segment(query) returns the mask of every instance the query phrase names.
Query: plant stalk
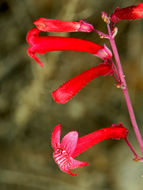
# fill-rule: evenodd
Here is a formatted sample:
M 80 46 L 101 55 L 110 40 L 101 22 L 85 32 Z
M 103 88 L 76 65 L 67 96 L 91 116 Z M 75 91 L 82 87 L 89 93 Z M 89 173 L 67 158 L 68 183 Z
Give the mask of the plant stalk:
M 123 96 L 124 95 L 128 110 L 130 118 L 132 125 L 133 128 L 139 145 L 142 155 L 143 155 L 143 140 L 140 133 L 135 117 L 133 109 L 130 98 L 127 87 L 127 85 L 125 80 L 125 76 L 123 72 L 122 65 L 121 65 L 119 56 L 116 44 L 113 36 L 112 35 L 111 31 L 110 26 L 108 23 L 107 26 L 109 35 L 109 39 L 113 52 L 115 59 L 119 74 L 121 82 L 121 88 L 123 92 Z

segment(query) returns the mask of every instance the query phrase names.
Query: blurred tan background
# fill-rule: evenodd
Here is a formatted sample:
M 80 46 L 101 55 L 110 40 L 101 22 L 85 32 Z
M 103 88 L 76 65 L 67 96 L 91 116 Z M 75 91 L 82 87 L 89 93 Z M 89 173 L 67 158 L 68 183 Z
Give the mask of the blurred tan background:
M 101 19 L 100 12 L 105 11 L 110 15 L 117 6 L 123 7 L 138 3 L 138 0 L 68 0 L 0 0 L 0 190 L 72 190 L 141 190 L 143 187 L 143 163 L 132 162 L 132 155 L 128 147 L 123 141 L 107 140 L 89 149 L 78 157 L 79 160 L 89 162 L 89 166 L 74 170 L 73 172 L 79 174 L 76 178 L 61 172 L 52 157 L 51 138 L 51 134 L 54 128 L 58 123 L 62 123 L 62 135 L 72 130 L 77 130 L 80 136 L 87 134 L 101 128 L 107 127 L 113 123 L 117 123 L 121 122 L 130 130 L 129 138 L 136 149 L 139 150 L 130 122 L 127 110 L 123 96 L 120 90 L 115 87 L 115 81 L 110 77 L 101 77 L 91 82 L 67 104 L 61 105 L 54 102 L 51 96 L 52 91 L 56 89 L 62 83 L 88 69 L 98 64 L 101 60 L 87 53 L 81 52 L 52 52 L 39 56 L 41 61 L 45 64 L 43 69 L 38 64 L 28 57 L 27 52 L 26 34 L 33 26 L 32 22 L 41 17 L 64 20 L 72 20 L 74 21 L 85 20 L 93 24 L 96 29 L 106 32 L 106 26 Z M 143 134 L 143 60 L 143 20 L 129 22 L 123 21 L 118 24 L 119 30 L 116 40 L 127 81 L 129 90 L 136 115 L 137 121 Z M 109 44 L 107 40 L 99 39 L 97 34 L 93 33 L 70 33 L 68 34 L 54 34 L 59 35 L 75 37 L 92 41 L 101 44 Z M 54 35 L 50 33 L 45 35 Z

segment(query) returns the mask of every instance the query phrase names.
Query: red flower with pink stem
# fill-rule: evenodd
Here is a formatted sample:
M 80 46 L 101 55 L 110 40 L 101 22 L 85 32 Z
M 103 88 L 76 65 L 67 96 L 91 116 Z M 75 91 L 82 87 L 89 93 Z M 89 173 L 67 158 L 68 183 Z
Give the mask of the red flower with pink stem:
M 142 11 L 143 7 L 143 3 L 138 3 L 140 4 L 120 9 L 118 7 L 109 18 L 106 13 L 102 13 L 102 19 L 106 22 L 108 30 L 108 35 L 93 28 L 93 26 L 86 22 L 82 21 L 78 22 L 66 21 L 60 21 L 51 19 L 47 19 L 41 18 L 34 22 L 34 23 L 38 29 L 34 29 L 30 30 L 27 36 L 27 41 L 30 46 L 28 49 L 28 54 L 38 62 L 41 66 L 43 65 L 40 61 L 36 55 L 36 53 L 42 54 L 51 51 L 65 50 L 78 51 L 82 51 L 90 53 L 99 57 L 104 60 L 104 64 L 103 62 L 100 68 L 100 64 L 99 66 L 92 68 L 77 76 L 65 83 L 60 88 L 53 92 L 53 96 L 56 101 L 60 103 L 65 103 L 72 97 L 82 88 L 89 82 L 98 76 L 112 74 L 116 80 L 118 84 L 116 86 L 121 88 L 123 91 L 127 105 L 133 127 L 142 153 L 143 155 L 143 141 L 139 130 L 136 121 L 130 99 L 128 92 L 127 87 L 119 57 L 114 38 L 117 32 L 117 28 L 113 27 L 115 23 L 121 20 L 134 20 L 139 19 L 143 17 Z M 116 64 L 115 66 L 112 60 L 112 54 L 110 50 L 105 46 L 104 47 L 89 41 L 75 38 L 61 37 L 40 37 L 39 35 L 40 31 L 61 32 L 89 32 L 93 31 L 98 33 L 101 38 L 105 38 L 109 39 L 114 55 Z M 125 139 L 130 148 L 135 156 L 135 160 L 143 161 L 143 158 L 140 158 L 131 145 L 127 139 Z M 112 29 L 110 29 L 110 20 L 112 24 Z
M 110 50 L 105 46 L 107 45 L 102 46 L 89 41 L 75 38 L 63 37 L 39 37 L 40 31 L 61 32 L 78 32 L 76 31 L 89 32 L 94 31 L 94 29 L 92 25 L 84 21 L 77 22 L 67 21 L 62 21 L 50 19 L 41 18 L 35 21 L 34 22 L 34 23 L 38 29 L 34 28 L 29 31 L 27 35 L 27 42 L 28 42 L 30 46 L 28 49 L 28 55 L 32 57 L 37 62 L 42 66 L 44 65 L 40 62 L 40 61 L 36 55 L 36 53 L 43 54 L 49 51 L 67 50 L 78 51 L 82 51 L 90 53 L 99 57 L 102 59 L 104 59 L 106 64 L 103 64 L 96 67 L 90 69 L 81 74 L 62 85 L 61 87 L 52 93 L 53 97 L 57 102 L 61 103 L 65 103 L 71 98 L 82 88 L 89 82 L 95 78 L 102 75 L 110 75 L 114 73 L 113 68 L 106 60 L 110 60 L 112 56 L 112 54 Z
M 128 134 L 128 130 L 121 124 L 115 125 L 115 124 L 105 128 L 101 129 L 89 134 L 79 138 L 78 136 L 78 132 L 76 131 L 72 131 L 66 134 L 63 138 L 61 142 L 60 141 L 61 131 L 61 127 L 59 123 L 54 129 L 52 135 L 52 146 L 54 150 L 53 156 L 61 171 L 62 171 L 71 175 L 76 175 L 69 170 L 72 169 L 89 165 L 87 164 L 89 163 L 80 161 L 73 159 L 77 156 L 92 146 L 98 143 L 107 139 L 114 139 L 118 140 L 122 139 L 126 139 Z

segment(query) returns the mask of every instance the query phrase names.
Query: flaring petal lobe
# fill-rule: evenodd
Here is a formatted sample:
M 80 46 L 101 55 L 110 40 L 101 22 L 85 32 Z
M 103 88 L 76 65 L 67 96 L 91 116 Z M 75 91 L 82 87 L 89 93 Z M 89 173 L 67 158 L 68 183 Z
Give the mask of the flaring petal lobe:
M 54 151 L 58 148 L 60 148 L 60 142 L 61 130 L 61 126 L 59 123 L 54 129 L 52 133 L 52 146 L 54 150 Z
M 63 137 L 63 138 L 61 142 L 61 148 L 66 151 L 69 155 L 70 156 L 71 156 L 75 149 L 77 145 L 78 137 L 78 132 L 76 131 L 72 131 L 68 133 Z
M 80 167 L 86 166 L 90 163 L 86 162 L 84 162 L 71 158 L 71 165 L 70 169 L 72 169 Z

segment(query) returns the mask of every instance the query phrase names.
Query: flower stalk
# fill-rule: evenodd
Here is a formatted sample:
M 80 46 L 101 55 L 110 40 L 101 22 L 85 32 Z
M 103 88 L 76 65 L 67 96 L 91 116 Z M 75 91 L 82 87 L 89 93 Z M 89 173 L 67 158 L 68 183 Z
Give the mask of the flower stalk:
M 107 25 L 109 36 L 109 40 L 112 48 L 116 63 L 121 82 L 121 87 L 123 94 L 124 95 L 128 110 L 131 121 L 136 137 L 139 144 L 142 155 L 143 155 L 143 141 L 137 124 L 135 116 L 131 102 L 127 87 L 127 86 L 124 73 L 123 72 L 122 65 L 121 65 L 119 56 L 115 41 L 111 31 L 110 26 L 108 23 Z

